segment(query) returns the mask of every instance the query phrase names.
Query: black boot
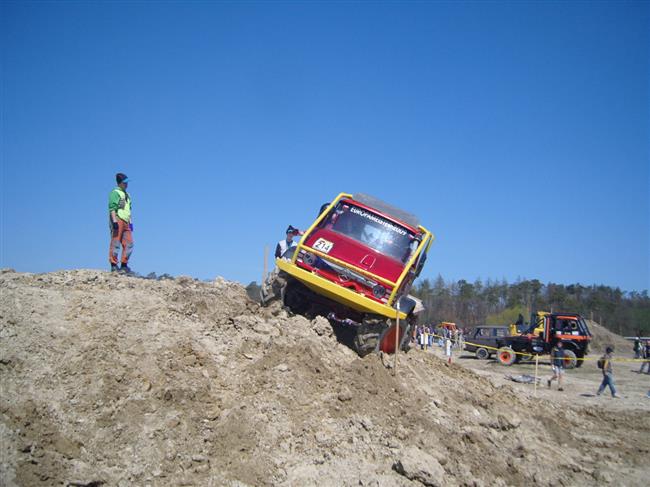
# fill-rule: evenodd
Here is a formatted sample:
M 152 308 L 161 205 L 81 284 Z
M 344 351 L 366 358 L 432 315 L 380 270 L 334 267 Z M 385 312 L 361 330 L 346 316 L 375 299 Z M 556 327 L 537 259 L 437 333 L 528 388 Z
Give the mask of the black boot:
M 127 274 L 132 274 L 132 270 L 129 268 L 127 264 L 121 264 L 120 271 L 121 272 Z
M 119 269 L 117 265 L 115 264 L 111 264 L 111 272 L 117 272 Z

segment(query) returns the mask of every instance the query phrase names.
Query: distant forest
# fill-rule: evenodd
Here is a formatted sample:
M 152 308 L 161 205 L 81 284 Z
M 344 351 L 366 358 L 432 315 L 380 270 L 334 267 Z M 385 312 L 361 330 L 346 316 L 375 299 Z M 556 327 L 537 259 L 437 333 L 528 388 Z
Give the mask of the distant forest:
M 434 280 L 424 279 L 416 283 L 411 293 L 423 300 L 426 309 L 420 321 L 435 323 L 443 321 L 451 321 L 463 326 L 471 326 L 481 324 L 505 324 L 514 323 L 520 313 L 529 321 L 531 312 L 538 311 L 558 312 L 558 311 L 579 313 L 587 319 L 592 319 L 616 333 L 628 336 L 639 334 L 650 335 L 650 298 L 647 290 L 640 292 L 625 292 L 617 288 L 601 285 L 584 286 L 580 284 L 565 285 L 552 283 L 544 284 L 537 280 L 520 280 L 511 284 L 505 281 L 479 280 L 472 283 L 464 280 L 455 281 L 445 281 L 441 275 Z

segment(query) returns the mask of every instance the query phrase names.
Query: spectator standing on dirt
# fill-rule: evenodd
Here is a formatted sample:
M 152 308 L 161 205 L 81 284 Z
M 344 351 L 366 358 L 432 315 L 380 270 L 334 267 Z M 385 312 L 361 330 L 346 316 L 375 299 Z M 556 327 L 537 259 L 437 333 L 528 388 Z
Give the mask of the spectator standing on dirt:
M 560 340 L 556 345 L 551 351 L 551 360 L 552 364 L 553 376 L 546 382 L 549 389 L 553 380 L 557 379 L 558 383 L 558 390 L 563 392 L 564 361 L 565 356 L 563 344 Z
M 134 246 L 132 234 L 133 230 L 131 215 L 131 208 L 132 206 L 130 194 L 126 191 L 129 182 L 128 177 L 122 173 L 116 173 L 116 180 L 117 186 L 113 189 L 109 195 L 108 212 L 109 210 L 109 226 L 111 237 L 109 251 L 109 262 L 111 266 L 111 271 L 119 271 L 127 273 L 131 273 L 128 263 Z M 118 270 L 118 260 L 120 247 L 122 247 L 121 265 Z
M 601 358 L 598 362 L 598 366 L 602 371 L 603 375 L 603 379 L 601 384 L 597 392 L 597 395 L 600 396 L 604 391 L 607 386 L 609 386 L 613 398 L 618 398 L 613 378 L 612 357 L 615 350 L 611 347 L 607 347 L 606 352 Z
M 634 343 L 633 350 L 635 354 L 635 359 L 643 358 L 642 357 L 642 346 L 641 341 L 639 336 L 638 335 L 635 339 Z
M 447 358 L 448 363 L 451 364 L 452 360 L 452 342 L 450 337 L 445 338 L 445 354 Z
M 645 367 L 646 368 L 648 369 L 646 373 L 646 374 L 650 374 L 650 340 L 646 340 L 644 347 L 642 349 L 642 357 L 644 360 L 641 365 L 641 367 L 639 371 L 639 373 L 643 373 Z
M 297 243 L 293 240 L 295 236 L 303 234 L 296 228 L 291 225 L 289 225 L 286 231 L 286 235 L 285 239 L 279 241 L 276 247 L 275 254 L 275 258 L 284 258 L 288 251 L 292 248 L 297 246 Z

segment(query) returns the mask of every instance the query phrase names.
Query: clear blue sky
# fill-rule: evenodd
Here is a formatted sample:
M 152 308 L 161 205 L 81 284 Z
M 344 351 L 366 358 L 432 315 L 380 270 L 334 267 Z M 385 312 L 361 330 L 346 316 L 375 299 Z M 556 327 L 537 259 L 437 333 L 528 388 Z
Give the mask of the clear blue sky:
M 342 191 L 370 193 L 418 215 L 437 236 L 423 277 L 537 279 L 547 282 L 605 284 L 628 290 L 650 289 L 650 3 L 646 2 L 240 2 L 1 2 L 1 208 L 1 266 L 32 273 L 75 268 L 108 268 L 107 199 L 117 171 L 128 173 L 134 204 L 135 244 L 133 270 L 210 278 L 219 275 L 245 283 L 261 278 L 264 245 L 272 249 L 288 224 L 304 228 L 313 220 L 320 205 Z

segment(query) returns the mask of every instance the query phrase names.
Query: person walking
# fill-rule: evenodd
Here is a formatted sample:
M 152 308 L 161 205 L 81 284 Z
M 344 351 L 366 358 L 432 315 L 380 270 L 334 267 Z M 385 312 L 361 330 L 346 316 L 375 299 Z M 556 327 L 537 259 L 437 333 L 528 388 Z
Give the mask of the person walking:
M 127 273 L 131 273 L 131 269 L 128 265 L 129 260 L 132 253 L 134 244 L 132 235 L 133 229 L 131 211 L 132 205 L 131 198 L 127 190 L 129 179 L 124 173 L 116 173 L 116 180 L 117 186 L 110 192 L 108 205 L 109 215 L 109 225 L 111 236 L 109 251 L 109 262 L 111 266 L 111 271 L 119 271 Z M 121 260 L 118 259 L 121 246 L 122 250 Z M 122 263 L 118 269 L 118 262 Z
M 612 397 L 616 398 L 621 397 L 616 394 L 616 390 L 613 378 L 612 358 L 614 350 L 612 347 L 607 347 L 606 352 L 601 358 L 598 362 L 598 366 L 602 371 L 603 375 L 603 379 L 601 384 L 596 394 L 598 397 L 602 394 L 607 386 L 609 385 Z
M 551 351 L 551 356 L 553 375 L 547 382 L 548 389 L 549 387 L 550 389 L 552 381 L 557 379 L 558 383 L 558 390 L 563 392 L 563 379 L 565 367 L 564 358 L 565 360 L 565 355 L 562 341 L 559 341 L 556 345 Z

